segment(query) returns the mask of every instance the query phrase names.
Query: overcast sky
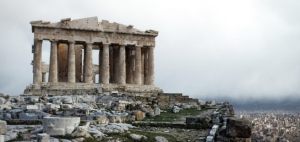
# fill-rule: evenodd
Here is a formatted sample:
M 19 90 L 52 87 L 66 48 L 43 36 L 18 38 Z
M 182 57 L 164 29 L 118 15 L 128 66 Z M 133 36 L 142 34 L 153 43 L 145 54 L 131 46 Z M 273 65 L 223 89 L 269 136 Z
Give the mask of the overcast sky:
M 136 28 L 144 31 L 150 29 L 160 31 L 156 39 L 155 56 L 155 71 L 156 85 L 166 92 L 182 93 L 195 98 L 203 99 L 208 97 L 213 98 L 230 96 L 247 100 L 251 98 L 283 98 L 290 95 L 300 96 L 300 39 L 300 0 L 285 1 L 275 0 L 253 0 L 249 1 L 211 0 L 180 1 L 170 0 L 133 1 L 129 0 L 123 1 L 80 1 L 74 0 L 66 1 L 52 1 L 28 0 L 24 1 L 6 0 L 0 0 L 0 7 L 0 78 L 0 92 L 12 95 L 18 95 L 24 92 L 25 87 L 32 83 L 32 67 L 30 63 L 33 58 L 31 47 L 33 43 L 30 21 L 39 20 L 57 22 L 64 18 L 76 19 L 97 16 L 99 21 L 106 20 L 127 25 L 132 24 Z M 45 41 L 43 45 L 43 61 L 49 64 L 50 50 L 50 43 Z M 95 63 L 98 57 L 95 52 L 94 57 Z

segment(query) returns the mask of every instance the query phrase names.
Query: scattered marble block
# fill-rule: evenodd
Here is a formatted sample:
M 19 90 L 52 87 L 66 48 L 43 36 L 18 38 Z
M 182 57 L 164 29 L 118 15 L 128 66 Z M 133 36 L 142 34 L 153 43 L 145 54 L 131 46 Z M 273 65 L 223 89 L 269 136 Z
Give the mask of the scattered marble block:
M 206 141 L 207 142 L 213 142 L 214 140 L 213 141 L 214 137 L 212 136 L 207 136 Z
M 133 139 L 138 141 L 142 139 L 142 138 L 147 139 L 147 137 L 142 135 L 132 134 L 129 135 L 133 138 Z
M 155 108 L 155 113 L 154 111 L 155 115 L 160 115 L 160 108 L 156 107 L 158 108 Z
M 72 105 L 68 104 L 62 104 L 61 107 L 63 109 L 72 109 L 74 107 Z
M 7 132 L 7 125 L 6 121 L 4 121 L 0 120 L 0 135 L 5 135 Z
M 66 104 L 72 104 L 73 103 L 73 99 L 70 97 L 63 97 L 62 100 L 63 103 Z
M 47 103 L 46 106 L 47 109 L 55 109 L 56 107 L 56 105 L 51 103 Z
M 5 138 L 4 139 L 4 135 L 0 135 L 0 142 L 4 142 Z
M 49 142 L 50 140 L 50 136 L 49 135 L 45 133 L 40 133 L 42 134 L 37 134 L 37 142 Z
M 174 105 L 173 112 L 174 113 L 179 113 L 179 112 L 181 109 L 179 107 L 175 106 Z
M 79 125 L 80 121 L 80 117 L 44 117 L 43 120 L 43 133 L 46 133 L 50 135 L 51 136 L 57 136 L 62 135 L 71 134 L 75 128 Z
M 44 105 L 42 104 L 38 104 L 40 103 L 36 104 L 38 103 L 34 104 L 38 107 L 38 110 L 43 110 Z
M 34 120 L 38 119 L 38 116 L 33 113 L 19 113 L 19 119 L 24 120 Z
M 0 105 L 4 105 L 6 101 L 4 98 L 0 98 Z
M 168 140 L 164 137 L 160 136 L 156 136 L 155 138 L 156 142 L 168 142 Z
M 71 135 L 74 136 L 78 136 L 76 137 L 80 136 L 84 136 L 88 131 L 88 127 L 89 129 L 90 122 L 86 122 L 88 123 L 84 126 L 79 126 L 75 129 L 77 130 Z
M 23 108 L 25 110 L 31 109 L 38 110 L 39 109 L 37 105 L 24 105 Z

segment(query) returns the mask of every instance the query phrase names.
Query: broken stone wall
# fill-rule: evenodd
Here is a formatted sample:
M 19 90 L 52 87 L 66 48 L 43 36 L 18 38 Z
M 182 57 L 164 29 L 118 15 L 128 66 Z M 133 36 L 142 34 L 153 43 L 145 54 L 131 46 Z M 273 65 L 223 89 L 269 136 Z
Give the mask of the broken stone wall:
M 182 96 L 182 93 L 161 93 L 163 94 L 159 94 L 157 99 L 158 101 L 158 105 L 162 107 L 167 107 L 172 104 L 177 103 L 183 103 L 194 102 L 198 103 L 198 99 L 193 99 L 188 97 L 190 96 Z

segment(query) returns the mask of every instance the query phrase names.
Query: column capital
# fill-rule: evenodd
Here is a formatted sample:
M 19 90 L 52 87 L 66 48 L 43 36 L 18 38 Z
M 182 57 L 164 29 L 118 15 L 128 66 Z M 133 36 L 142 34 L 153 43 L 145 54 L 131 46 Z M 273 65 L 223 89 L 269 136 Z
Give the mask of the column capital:
M 43 42 L 43 39 L 36 38 L 35 40 L 34 38 L 34 42 Z
M 140 48 L 144 46 L 142 45 L 135 45 L 135 47 L 140 47 Z
M 69 41 L 67 42 L 72 44 L 76 42 L 72 40 L 73 41 Z
M 156 46 L 148 46 L 148 49 L 153 49 L 154 51 L 155 47 Z
M 52 43 L 57 43 L 59 41 L 55 39 L 53 39 L 48 40 Z
M 95 43 L 93 42 L 84 42 L 88 45 L 91 45 Z
M 102 43 L 102 44 L 108 46 L 106 45 L 111 45 L 111 43 Z
M 126 44 L 120 44 L 121 47 L 126 47 L 128 45 Z

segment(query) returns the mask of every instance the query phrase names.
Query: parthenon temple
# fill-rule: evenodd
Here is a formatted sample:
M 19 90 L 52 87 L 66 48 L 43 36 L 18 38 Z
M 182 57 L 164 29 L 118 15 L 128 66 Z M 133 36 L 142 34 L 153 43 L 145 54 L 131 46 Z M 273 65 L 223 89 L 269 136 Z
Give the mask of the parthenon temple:
M 119 91 L 119 93 L 132 93 L 136 92 L 153 93 L 163 92 L 162 90 L 155 86 L 154 55 L 155 43 L 155 39 L 158 35 L 158 31 L 152 30 L 142 31 L 132 27 L 134 25 L 125 25 L 104 20 L 98 22 L 98 17 L 87 18 L 71 20 L 71 18 L 61 19 L 61 21 L 56 23 L 52 23 L 48 21 L 34 21 L 30 22 L 34 36 L 34 43 L 32 47 L 33 59 L 32 63 L 33 67 L 33 83 L 26 87 L 24 94 L 30 94 L 34 95 L 45 94 L 50 94 L 54 95 L 63 94 L 80 94 Z M 42 61 L 42 48 L 50 48 L 50 60 L 49 65 Z M 98 64 L 93 64 L 93 50 L 99 52 L 98 60 Z M 51 47 L 42 47 L 42 42 L 47 40 L 51 42 Z M 48 81 L 46 81 L 46 73 L 48 73 Z M 96 73 L 98 76 L 96 80 Z

